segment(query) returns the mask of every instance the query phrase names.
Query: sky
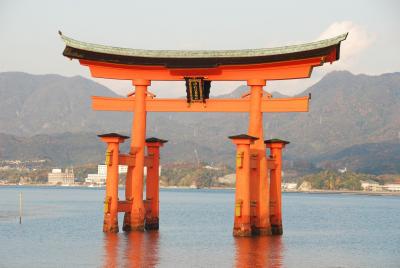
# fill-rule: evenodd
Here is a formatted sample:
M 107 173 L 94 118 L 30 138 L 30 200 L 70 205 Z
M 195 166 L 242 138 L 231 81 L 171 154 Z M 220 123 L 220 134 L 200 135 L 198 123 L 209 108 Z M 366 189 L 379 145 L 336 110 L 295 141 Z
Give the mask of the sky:
M 299 1 L 250 1 L 221 0 L 183 1 L 173 0 L 163 1 L 145 0 L 140 1 L 64 0 L 36 1 L 0 0 L 0 72 L 19 71 L 35 74 L 58 74 L 66 76 L 80 75 L 92 79 L 87 68 L 62 56 L 62 52 L 65 46 L 58 35 L 58 29 L 70 37 L 86 42 L 123 47 L 147 49 L 233 49 L 262 48 L 304 43 L 332 37 L 349 31 L 348 39 L 342 43 L 341 60 L 315 69 L 310 79 L 267 82 L 266 91 L 271 92 L 276 91 L 289 95 L 298 94 L 322 78 L 325 74 L 334 70 L 347 70 L 355 74 L 379 75 L 383 73 L 400 71 L 400 15 L 400 1 L 395 0 L 359 1 L 338 0 L 334 1 L 307 0 Z M 186 95 L 183 82 L 153 82 L 150 90 L 160 97 L 174 97 Z M 93 79 L 122 95 L 133 90 L 130 81 L 122 81 L 102 79 Z M 243 83 L 239 82 L 213 82 L 211 95 L 218 95 L 230 92 Z

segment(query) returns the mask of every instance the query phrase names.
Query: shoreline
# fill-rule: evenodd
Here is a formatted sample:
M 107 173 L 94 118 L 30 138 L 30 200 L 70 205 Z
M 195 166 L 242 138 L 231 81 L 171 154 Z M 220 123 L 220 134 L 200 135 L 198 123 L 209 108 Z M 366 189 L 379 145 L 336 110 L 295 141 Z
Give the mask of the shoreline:
M 341 194 L 358 195 L 362 195 L 381 196 L 400 196 L 400 192 L 380 191 L 363 191 L 343 190 L 325 190 L 313 189 L 315 190 L 303 191 L 283 191 L 281 192 L 290 193 L 290 192 L 297 193 L 316 194 Z
M 378 191 L 364 191 L 342 190 L 324 190 L 314 189 L 306 191 L 293 190 L 287 191 L 283 190 L 282 193 L 293 193 L 316 194 L 339 194 L 358 195 L 381 196 L 400 196 L 400 192 Z M 70 185 L 64 185 L 42 184 L 0 184 L 0 189 L 2 186 L 9 187 L 7 186 L 28 187 L 46 187 L 50 188 L 55 187 L 63 187 L 67 188 L 69 187 L 73 188 L 77 187 L 86 188 L 105 189 L 105 185 L 99 185 L 95 186 L 78 184 Z M 235 187 L 213 187 L 195 188 L 188 186 L 160 186 L 160 189 L 164 189 L 195 190 L 235 190 Z M 119 185 L 119 188 L 124 188 L 124 185 Z

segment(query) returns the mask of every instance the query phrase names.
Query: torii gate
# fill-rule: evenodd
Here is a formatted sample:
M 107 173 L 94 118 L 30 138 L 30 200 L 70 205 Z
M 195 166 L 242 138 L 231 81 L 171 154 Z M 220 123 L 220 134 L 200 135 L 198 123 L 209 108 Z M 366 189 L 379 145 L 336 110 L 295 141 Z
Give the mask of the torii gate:
M 304 78 L 310 77 L 313 68 L 339 59 L 340 43 L 346 39 L 347 33 L 330 39 L 304 44 L 265 49 L 188 51 L 174 50 L 146 50 L 122 48 L 86 43 L 72 39 L 59 32 L 66 45 L 63 55 L 71 59 L 78 59 L 81 64 L 88 67 L 93 77 L 113 79 L 131 80 L 136 90 L 126 98 L 92 97 L 93 110 L 122 111 L 133 112 L 132 137 L 129 154 L 119 153 L 119 144 L 129 137 L 113 133 L 98 135 L 107 143 L 106 164 L 108 164 L 103 232 L 119 232 L 117 212 L 125 212 L 123 231 L 140 230 L 159 230 L 159 206 L 158 202 L 159 186 L 159 147 L 167 141 L 154 138 L 146 139 L 146 112 L 249 112 L 249 122 L 248 133 L 230 137 L 237 146 L 236 163 L 236 183 L 235 210 L 233 236 L 240 236 L 282 234 L 281 203 L 281 150 L 288 142 L 277 139 L 264 141 L 262 121 L 264 112 L 307 112 L 309 108 L 309 96 L 294 98 L 274 98 L 263 90 L 267 80 L 280 80 Z M 209 89 L 211 81 L 246 81 L 250 89 L 249 93 L 240 99 L 209 99 Z M 181 81 L 186 80 L 188 99 L 163 99 L 157 98 L 147 90 L 152 81 Z M 128 165 L 125 193 L 125 201 L 118 201 L 118 164 Z M 146 200 L 143 199 L 144 166 L 148 167 L 146 186 Z M 266 148 L 270 148 L 270 157 L 266 157 Z M 147 145 L 147 157 L 144 153 Z

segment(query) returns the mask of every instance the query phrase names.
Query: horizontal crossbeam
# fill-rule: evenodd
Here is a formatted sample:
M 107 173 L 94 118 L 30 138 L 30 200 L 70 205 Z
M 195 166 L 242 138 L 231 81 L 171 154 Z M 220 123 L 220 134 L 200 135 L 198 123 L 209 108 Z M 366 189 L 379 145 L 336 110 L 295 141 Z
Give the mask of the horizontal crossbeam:
M 185 99 L 146 99 L 146 111 L 149 112 L 250 112 L 250 103 L 249 99 L 210 99 L 205 102 L 207 103 L 192 103 L 189 105 Z M 309 106 L 309 97 L 300 97 L 296 98 L 278 98 L 262 99 L 261 110 L 263 112 L 308 112 Z M 92 107 L 94 110 L 117 111 L 122 111 L 133 112 L 135 108 L 135 98 L 122 98 L 104 97 L 92 96 Z
M 132 205 L 132 201 L 118 201 L 118 212 L 130 212 L 131 210 Z
M 313 67 L 322 65 L 324 61 L 324 56 L 300 60 L 295 60 L 262 64 L 246 65 L 238 65 L 220 66 L 212 68 L 205 68 L 195 69 L 197 68 L 170 69 L 164 66 L 141 66 L 116 64 L 92 61 L 84 60 L 80 60 L 81 64 L 89 67 L 92 76 L 100 78 L 117 79 L 128 80 L 143 79 L 153 81 L 182 81 L 186 77 L 193 77 L 200 76 L 212 81 L 246 81 L 250 79 L 279 80 L 306 78 L 310 77 Z
M 136 154 L 119 154 L 119 163 L 120 165 L 133 166 L 131 167 L 135 166 L 135 159 Z

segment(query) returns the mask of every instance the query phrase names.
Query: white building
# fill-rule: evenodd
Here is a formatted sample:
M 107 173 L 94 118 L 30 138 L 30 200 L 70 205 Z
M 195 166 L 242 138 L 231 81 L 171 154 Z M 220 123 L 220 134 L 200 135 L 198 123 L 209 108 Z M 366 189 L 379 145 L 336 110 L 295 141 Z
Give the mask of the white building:
M 382 191 L 384 187 L 377 182 L 372 180 L 369 180 L 365 181 L 361 180 L 361 186 L 364 191 Z
M 63 173 L 61 169 L 52 169 L 52 173 L 48 173 L 48 183 L 51 184 L 63 184 L 65 185 L 70 184 L 74 184 L 75 180 L 74 172 L 73 169 L 69 169 L 67 168 Z
M 295 191 L 297 188 L 297 183 L 287 183 L 283 182 L 281 185 L 281 190 L 284 191 Z
M 107 166 L 105 165 L 98 165 L 98 170 L 97 174 L 88 174 L 88 176 L 85 180 L 86 183 L 97 184 L 105 184 L 106 182 L 107 170 Z M 123 174 L 127 173 L 128 167 L 129 166 L 123 165 L 119 165 L 119 171 L 118 169 L 119 174 Z M 144 174 L 146 177 L 147 173 L 147 167 L 144 167 Z M 161 175 L 161 166 L 159 166 L 159 175 Z
M 97 165 L 97 173 L 95 174 L 88 174 L 87 178 L 85 180 L 86 183 L 105 184 L 106 183 L 107 173 L 107 166 L 105 165 Z M 128 172 L 128 166 L 123 165 L 119 165 L 118 168 L 118 174 L 124 174 Z M 147 174 L 147 167 L 144 167 L 143 173 L 145 177 Z M 160 177 L 161 175 L 161 166 L 158 167 L 158 173 Z
M 394 192 L 400 192 L 400 184 L 385 184 L 383 187 L 384 190 Z
M 88 176 L 85 180 L 86 183 L 92 183 L 101 184 L 105 184 L 106 180 L 107 172 L 107 166 L 105 165 L 98 165 L 98 170 L 97 174 L 88 174 Z M 119 174 L 127 173 L 128 166 L 124 165 L 119 165 L 118 170 Z

